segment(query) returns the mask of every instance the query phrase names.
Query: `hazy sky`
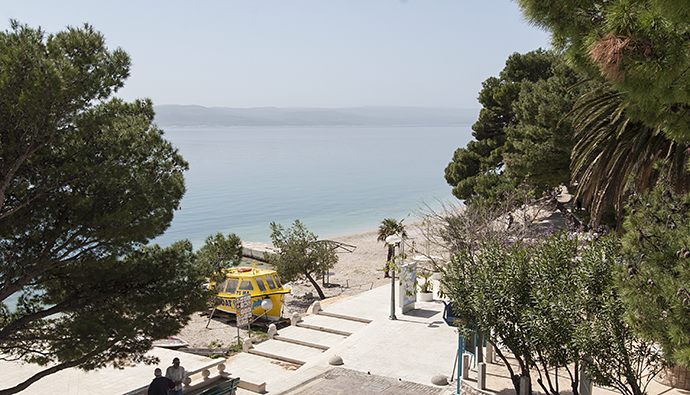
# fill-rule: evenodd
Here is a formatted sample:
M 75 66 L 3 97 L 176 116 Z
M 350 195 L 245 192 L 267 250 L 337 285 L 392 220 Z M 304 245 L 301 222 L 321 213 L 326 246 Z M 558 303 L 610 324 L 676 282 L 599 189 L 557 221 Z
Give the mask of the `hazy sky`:
M 56 1 L 4 0 L 0 10 L 2 30 L 8 29 L 10 18 L 53 32 L 87 22 L 103 33 L 110 47 L 123 47 L 132 57 L 131 77 L 119 94 L 125 98 L 150 97 L 157 104 L 192 104 L 241 107 L 266 106 L 304 106 L 327 107 L 371 105 L 478 107 L 476 97 L 482 81 L 500 71 L 508 54 L 549 46 L 548 35 L 525 22 L 515 2 L 507 0 L 306 0 L 128 1 L 61 0 Z

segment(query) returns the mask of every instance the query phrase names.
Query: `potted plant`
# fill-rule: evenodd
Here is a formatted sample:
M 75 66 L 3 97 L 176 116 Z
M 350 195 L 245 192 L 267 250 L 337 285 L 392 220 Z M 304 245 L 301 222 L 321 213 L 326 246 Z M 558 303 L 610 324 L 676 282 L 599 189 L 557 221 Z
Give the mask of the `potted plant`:
M 419 276 L 421 278 L 424 280 L 422 283 L 419 283 L 418 300 L 422 302 L 429 302 L 433 300 L 433 284 L 431 279 L 432 273 L 431 271 L 424 269 L 420 271 Z

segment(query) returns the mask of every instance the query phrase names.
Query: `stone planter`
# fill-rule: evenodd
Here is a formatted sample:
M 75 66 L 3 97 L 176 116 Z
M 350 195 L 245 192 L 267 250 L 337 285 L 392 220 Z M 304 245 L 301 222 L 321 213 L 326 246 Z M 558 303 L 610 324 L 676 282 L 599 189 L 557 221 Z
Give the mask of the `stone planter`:
M 667 386 L 680 389 L 690 390 L 690 369 L 685 368 L 680 366 L 673 366 L 665 369 L 656 376 L 655 380 Z
M 418 292 L 417 297 L 417 301 L 424 302 L 429 302 L 433 301 L 433 293 L 429 292 Z

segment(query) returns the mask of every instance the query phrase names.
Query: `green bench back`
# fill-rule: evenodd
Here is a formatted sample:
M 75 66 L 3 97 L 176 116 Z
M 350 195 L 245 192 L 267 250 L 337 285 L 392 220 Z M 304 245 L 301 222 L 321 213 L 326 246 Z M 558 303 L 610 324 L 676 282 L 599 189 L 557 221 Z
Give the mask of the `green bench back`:
M 239 383 L 240 378 L 233 378 L 228 381 L 224 382 L 206 390 L 198 395 L 234 395 Z

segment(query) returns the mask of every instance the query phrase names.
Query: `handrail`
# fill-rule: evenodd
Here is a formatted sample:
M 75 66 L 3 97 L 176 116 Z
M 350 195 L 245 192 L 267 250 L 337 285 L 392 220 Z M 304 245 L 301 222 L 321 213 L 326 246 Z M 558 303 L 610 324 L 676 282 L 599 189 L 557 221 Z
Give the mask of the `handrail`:
M 201 368 L 196 369 L 192 371 L 185 372 L 184 388 L 190 387 L 191 381 L 190 376 L 197 374 L 201 372 L 203 374 L 204 371 L 210 369 L 214 367 L 218 367 L 219 374 L 221 377 L 224 373 L 225 367 L 224 365 L 225 359 L 221 359 Z M 145 394 L 148 388 L 149 384 L 147 384 L 134 390 L 128 392 L 122 395 L 136 395 Z M 223 365 L 221 370 L 220 365 Z M 205 376 L 206 379 L 209 376 Z

